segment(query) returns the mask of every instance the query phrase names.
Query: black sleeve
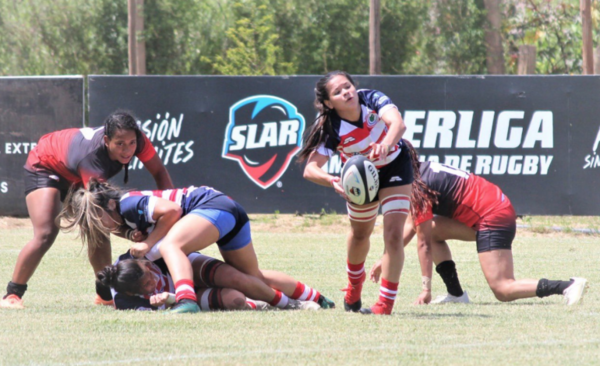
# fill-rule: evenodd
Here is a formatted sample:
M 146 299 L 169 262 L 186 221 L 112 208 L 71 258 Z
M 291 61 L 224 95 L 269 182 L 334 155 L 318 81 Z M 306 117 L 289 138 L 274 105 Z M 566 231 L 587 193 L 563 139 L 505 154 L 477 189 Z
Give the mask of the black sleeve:
M 117 293 L 114 298 L 115 308 L 119 310 L 143 310 L 148 311 L 157 310 L 157 308 L 151 306 L 149 300 L 138 296 L 131 296 L 120 293 Z

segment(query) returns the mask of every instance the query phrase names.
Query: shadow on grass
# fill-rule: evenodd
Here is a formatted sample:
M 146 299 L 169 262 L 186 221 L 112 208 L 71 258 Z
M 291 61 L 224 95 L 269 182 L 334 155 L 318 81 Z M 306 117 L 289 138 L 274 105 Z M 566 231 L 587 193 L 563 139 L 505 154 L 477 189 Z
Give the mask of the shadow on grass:
M 492 315 L 478 314 L 452 313 L 416 313 L 413 312 L 409 313 L 398 314 L 398 315 L 410 317 L 420 319 L 430 319 L 451 318 L 492 318 Z

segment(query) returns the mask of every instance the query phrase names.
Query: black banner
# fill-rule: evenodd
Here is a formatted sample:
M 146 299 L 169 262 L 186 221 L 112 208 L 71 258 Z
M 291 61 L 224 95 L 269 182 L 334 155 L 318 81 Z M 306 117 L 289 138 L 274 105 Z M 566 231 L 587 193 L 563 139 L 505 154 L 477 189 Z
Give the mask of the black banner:
M 84 119 L 83 110 L 83 77 L 32 77 L 14 78 L 10 77 L 0 78 L 0 215 L 21 216 L 27 216 L 23 183 L 23 168 L 29 152 L 36 144 L 40 137 L 47 133 L 65 128 L 82 127 Z
M 597 152 L 600 141 L 600 123 L 597 119 L 600 106 L 595 100 L 600 78 L 592 76 L 401 77 L 375 77 L 361 76 L 356 78 L 359 88 L 377 89 L 388 95 L 398 107 L 407 125 L 406 137 L 417 147 L 423 159 L 438 161 L 478 174 L 499 185 L 510 198 L 519 214 L 560 215 L 598 215 L 600 196 L 586 193 L 596 184 L 600 165 Z M 283 77 L 137 77 L 91 76 L 89 80 L 90 126 L 98 126 L 109 113 L 119 108 L 131 109 L 154 144 L 177 185 L 210 185 L 230 195 L 252 212 L 296 212 L 345 211 L 344 201 L 329 188 L 318 186 L 302 179 L 303 167 L 295 163 L 302 133 L 312 124 L 316 113 L 313 107 L 315 76 Z M 138 162 L 133 169 L 131 188 L 154 188 L 154 181 Z M 340 173 L 340 160 L 334 156 L 325 168 L 332 174 Z

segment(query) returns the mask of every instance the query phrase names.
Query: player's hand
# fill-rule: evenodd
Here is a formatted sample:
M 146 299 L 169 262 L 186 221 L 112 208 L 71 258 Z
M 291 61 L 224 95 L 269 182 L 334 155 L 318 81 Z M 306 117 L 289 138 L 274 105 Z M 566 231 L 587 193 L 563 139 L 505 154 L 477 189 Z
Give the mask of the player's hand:
M 135 258 L 142 258 L 148 253 L 150 249 L 149 245 L 143 242 L 139 242 L 141 243 L 136 243 L 131 246 L 130 250 L 130 254 Z
M 369 160 L 373 161 L 380 160 L 384 160 L 387 156 L 390 150 L 390 146 L 385 144 L 376 143 L 372 142 L 371 144 L 370 142 L 371 151 L 369 154 Z
M 128 235 L 128 239 L 131 241 L 138 243 L 143 241 L 149 236 L 141 231 L 136 229 L 129 233 Z
M 430 303 L 431 301 L 431 291 L 427 290 L 423 290 L 414 303 L 416 305 L 425 305 Z
M 382 272 L 382 263 L 380 258 L 372 267 L 370 271 L 370 275 L 369 277 L 372 282 L 377 283 L 378 283 Z
M 339 177 L 334 177 L 331 181 L 331 183 L 334 189 L 341 197 L 347 201 L 348 201 L 348 198 L 341 184 L 341 178 Z
M 154 295 L 153 294 L 150 298 L 150 304 L 155 307 L 159 307 L 165 304 L 166 304 L 169 294 L 168 292 L 165 292 Z

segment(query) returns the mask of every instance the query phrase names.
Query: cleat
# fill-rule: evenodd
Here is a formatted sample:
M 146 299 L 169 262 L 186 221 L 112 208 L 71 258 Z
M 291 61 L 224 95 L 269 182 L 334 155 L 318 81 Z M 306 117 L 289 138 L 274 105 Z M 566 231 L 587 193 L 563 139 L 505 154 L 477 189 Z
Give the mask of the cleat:
M 365 315 L 369 315 L 373 314 L 372 310 L 369 308 L 362 308 L 358 311 L 362 314 Z
M 311 301 L 302 301 L 291 299 L 289 299 L 288 304 L 282 309 L 285 310 L 318 310 L 321 308 L 320 305 L 315 302 Z
M 0 308 L 20 309 L 24 309 L 23 301 L 21 298 L 14 294 L 9 294 L 11 295 L 6 295 L 4 298 L 0 299 Z
M 331 300 L 321 294 L 317 301 L 317 302 L 322 309 L 334 309 L 335 307 L 335 303 Z
M 98 295 L 95 296 L 94 303 L 96 305 L 102 305 L 114 307 L 115 306 L 114 303 L 113 299 L 109 300 L 104 300 Z
M 192 300 L 188 299 L 183 299 L 174 304 L 175 305 L 166 312 L 169 314 L 193 313 L 197 313 L 201 311 L 200 308 L 196 302 Z
M 470 300 L 466 291 L 464 291 L 462 296 L 458 297 L 449 294 L 437 296 L 434 300 L 429 303 L 431 304 L 435 304 L 456 303 L 466 303 L 464 304 L 470 303 Z
M 391 305 L 388 304 L 380 301 L 376 302 L 371 308 L 361 308 L 359 312 L 362 314 L 367 315 L 372 315 L 370 314 L 379 315 L 390 315 L 392 311 L 393 307 L 393 304 Z
M 347 300 L 344 300 L 344 307 L 345 311 L 350 312 L 358 312 L 360 311 L 362 306 L 362 302 L 360 298 L 357 302 L 350 304 L 345 301 Z
M 587 285 L 587 281 L 585 278 L 573 277 L 570 279 L 574 282 L 562 292 L 565 299 L 567 305 L 573 305 L 577 304 L 581 302 L 588 286 Z
M 274 309 L 275 308 L 268 303 L 264 301 L 256 300 L 252 300 L 256 306 L 255 310 L 260 311 L 266 311 Z

